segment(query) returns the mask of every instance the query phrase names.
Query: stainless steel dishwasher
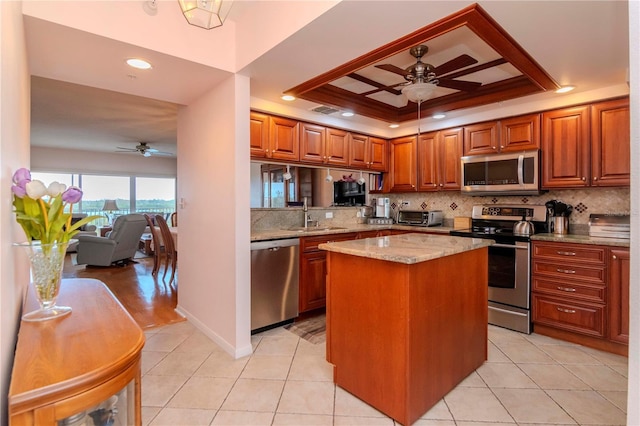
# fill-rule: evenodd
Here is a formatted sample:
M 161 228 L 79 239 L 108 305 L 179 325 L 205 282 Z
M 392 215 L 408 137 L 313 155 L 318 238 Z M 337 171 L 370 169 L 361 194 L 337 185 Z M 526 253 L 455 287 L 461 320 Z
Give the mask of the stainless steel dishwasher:
M 298 314 L 299 292 L 299 238 L 255 242 L 251 243 L 251 328 L 252 332 L 260 329 L 294 319 Z

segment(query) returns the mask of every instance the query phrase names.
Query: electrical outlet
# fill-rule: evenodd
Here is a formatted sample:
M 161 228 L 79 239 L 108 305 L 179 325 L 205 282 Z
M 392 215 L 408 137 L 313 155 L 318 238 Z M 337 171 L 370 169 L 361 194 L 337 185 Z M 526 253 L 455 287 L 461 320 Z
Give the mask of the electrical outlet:
M 410 202 L 408 201 L 401 201 L 401 207 L 409 206 L 410 204 Z
M 333 217 L 333 212 L 326 212 L 325 214 L 325 218 L 328 219 L 334 218 Z

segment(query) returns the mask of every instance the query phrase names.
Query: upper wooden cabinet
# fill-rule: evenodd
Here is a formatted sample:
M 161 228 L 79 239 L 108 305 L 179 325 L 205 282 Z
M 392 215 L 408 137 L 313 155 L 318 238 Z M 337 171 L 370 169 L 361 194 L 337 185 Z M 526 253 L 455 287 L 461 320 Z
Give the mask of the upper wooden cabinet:
M 540 148 L 540 114 L 529 114 L 500 120 L 500 152 L 520 151 Z
M 365 168 L 376 171 L 387 171 L 388 168 L 387 141 L 383 139 L 369 136 L 351 133 L 350 138 L 350 150 L 349 165 L 356 168 Z
M 543 113 L 542 150 L 543 177 L 542 182 L 543 188 L 560 188 L 602 186 L 630 186 L 630 119 L 628 98 L 595 103 L 590 106 L 581 106 L 556 110 Z
M 392 192 L 411 192 L 417 190 L 417 149 L 416 136 L 409 136 L 396 139 L 390 141 L 390 174 L 389 190 Z
M 280 160 L 295 161 L 299 161 L 299 124 L 297 121 L 279 117 L 274 117 L 255 112 L 250 112 L 250 147 L 251 157 L 256 158 L 267 158 Z
M 503 119 L 499 121 L 493 121 L 475 124 L 464 128 L 464 155 L 481 155 L 536 149 L 540 148 L 540 114 L 531 114 Z
M 300 123 L 300 162 L 310 162 L 323 163 L 326 157 L 325 153 L 326 133 L 326 127 L 315 125 L 307 123 Z
M 350 136 L 349 132 L 337 129 L 327 128 L 326 133 L 326 147 L 325 151 L 326 157 L 325 162 L 326 164 L 347 166 L 349 162 L 349 150 Z
M 418 144 L 418 191 L 456 190 L 460 190 L 460 158 L 462 154 L 463 146 L 463 132 L 462 128 L 455 128 L 437 132 L 433 132 L 421 135 Z
M 468 126 L 464 127 L 464 155 L 494 154 L 499 152 L 498 137 L 498 121 L 492 121 Z
M 630 186 L 630 123 L 629 100 L 626 98 L 593 104 L 591 108 L 591 177 L 591 186 Z

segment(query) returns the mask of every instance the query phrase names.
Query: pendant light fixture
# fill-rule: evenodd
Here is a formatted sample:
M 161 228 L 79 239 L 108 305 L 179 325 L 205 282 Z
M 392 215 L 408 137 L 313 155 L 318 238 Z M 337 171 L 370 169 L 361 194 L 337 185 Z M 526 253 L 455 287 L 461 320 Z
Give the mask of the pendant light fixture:
M 286 182 L 286 180 L 290 180 L 292 177 L 291 173 L 290 172 L 290 165 L 287 164 L 286 167 L 286 171 L 283 175 L 283 178 Z
M 333 178 L 330 173 L 330 169 L 328 167 L 327 170 L 327 176 L 325 177 L 325 181 L 329 183 L 331 183 L 333 180 Z
M 363 173 L 361 169 L 360 173 L 360 177 L 357 182 L 358 182 L 359 185 L 363 185 L 365 182 L 365 178 L 363 177 Z
M 229 13 L 233 0 L 178 0 L 183 14 L 189 24 L 206 29 L 210 29 L 222 26 Z
M 421 103 L 426 100 L 430 98 L 434 91 L 436 87 L 436 82 L 428 82 L 420 81 L 404 87 L 401 92 L 411 101 L 417 103 L 418 107 L 417 109 L 418 131 L 418 140 L 420 136 Z M 422 81 L 422 77 L 418 79 Z

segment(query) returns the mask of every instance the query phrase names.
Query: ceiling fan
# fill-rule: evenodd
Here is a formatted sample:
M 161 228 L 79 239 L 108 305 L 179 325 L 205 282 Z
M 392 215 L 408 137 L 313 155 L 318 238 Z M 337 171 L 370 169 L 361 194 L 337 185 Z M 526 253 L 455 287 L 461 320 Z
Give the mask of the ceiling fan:
M 422 62 L 422 58 L 428 51 L 427 45 L 420 45 L 410 48 L 409 53 L 417 59 L 416 63 L 404 69 L 392 64 L 384 64 L 376 65 L 374 67 L 403 76 L 408 81 L 391 86 L 379 88 L 377 91 L 400 86 L 408 86 L 412 84 L 427 83 L 456 90 L 465 91 L 471 91 L 476 89 L 483 83 L 460 80 L 455 80 L 446 76 L 454 71 L 477 63 L 477 60 L 466 54 L 461 55 L 436 67 L 430 64 Z
M 120 151 L 116 151 L 119 152 L 125 151 L 128 152 L 138 152 L 144 156 L 149 157 L 153 155 L 173 155 L 172 153 L 168 152 L 159 151 L 158 149 L 150 147 L 147 142 L 141 142 L 133 148 L 123 147 L 117 147 Z

